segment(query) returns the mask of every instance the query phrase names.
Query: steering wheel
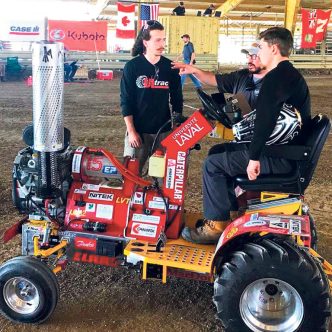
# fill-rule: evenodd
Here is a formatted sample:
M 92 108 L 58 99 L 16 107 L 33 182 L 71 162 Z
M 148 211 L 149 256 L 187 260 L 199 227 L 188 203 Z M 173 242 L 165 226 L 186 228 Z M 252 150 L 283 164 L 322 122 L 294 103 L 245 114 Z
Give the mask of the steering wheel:
M 231 129 L 232 127 L 232 123 L 230 119 L 223 109 L 223 108 L 218 105 L 213 99 L 212 97 L 200 89 L 197 89 L 197 92 L 200 99 L 203 105 L 203 107 L 208 116 L 212 119 L 218 121 L 224 125 L 227 128 Z

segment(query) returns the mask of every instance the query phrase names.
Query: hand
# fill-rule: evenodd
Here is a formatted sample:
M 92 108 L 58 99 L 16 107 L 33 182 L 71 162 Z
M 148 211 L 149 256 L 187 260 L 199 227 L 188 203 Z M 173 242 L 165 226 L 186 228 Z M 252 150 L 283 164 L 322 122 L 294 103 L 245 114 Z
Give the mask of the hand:
M 142 143 L 142 140 L 139 134 L 135 131 L 130 131 L 132 132 L 128 132 L 128 139 L 131 147 L 136 148 L 137 148 L 141 147 Z
M 172 62 L 172 69 L 179 69 L 179 73 L 180 75 L 187 74 L 194 74 L 195 70 L 195 67 L 191 65 L 179 62 Z
M 254 181 L 252 180 L 256 180 L 260 173 L 260 161 L 253 160 L 249 160 L 249 163 L 247 167 L 247 172 L 249 180 Z

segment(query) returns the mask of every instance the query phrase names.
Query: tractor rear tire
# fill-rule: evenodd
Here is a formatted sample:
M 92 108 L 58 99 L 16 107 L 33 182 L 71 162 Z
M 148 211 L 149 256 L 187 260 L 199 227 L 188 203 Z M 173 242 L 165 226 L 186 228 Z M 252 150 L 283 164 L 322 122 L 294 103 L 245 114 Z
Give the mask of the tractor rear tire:
M 221 321 L 226 332 L 266 331 L 291 332 L 297 331 L 306 332 L 327 332 L 331 315 L 330 300 L 330 292 L 328 280 L 319 263 L 306 250 L 299 248 L 295 243 L 282 239 L 274 238 L 272 239 L 261 239 L 256 242 L 246 243 L 238 250 L 230 254 L 229 258 L 219 269 L 214 285 L 214 295 L 213 300 L 217 309 L 217 316 Z
M 40 324 L 50 317 L 55 309 L 60 295 L 59 285 L 55 275 L 46 264 L 33 257 L 25 256 L 20 256 L 12 259 L 4 263 L 0 268 L 0 312 L 6 317 L 12 321 L 22 323 Z

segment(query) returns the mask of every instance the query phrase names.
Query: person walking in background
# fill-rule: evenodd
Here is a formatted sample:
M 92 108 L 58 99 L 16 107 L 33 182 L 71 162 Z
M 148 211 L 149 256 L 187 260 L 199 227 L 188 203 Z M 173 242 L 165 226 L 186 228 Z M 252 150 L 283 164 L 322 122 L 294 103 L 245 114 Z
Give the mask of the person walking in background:
M 184 2 L 180 2 L 179 5 L 178 7 L 177 5 L 177 7 L 173 9 L 172 14 L 173 15 L 181 16 L 185 16 L 185 9 Z
M 190 37 L 187 33 L 181 36 L 181 37 L 184 43 L 183 51 L 182 53 L 183 59 L 183 63 L 191 65 L 195 64 L 195 54 L 194 47 L 192 42 L 190 42 Z M 193 83 L 195 87 L 195 88 L 200 89 L 202 86 L 200 82 L 193 74 L 189 74 L 189 76 Z M 181 75 L 181 82 L 182 88 L 183 88 L 187 75 L 185 73 Z
M 125 137 L 124 157 L 129 156 L 138 158 L 140 163 L 140 174 L 149 155 L 154 141 L 156 139 L 156 149 L 160 146 L 160 142 L 167 136 L 171 128 L 171 124 L 165 126 L 172 116 L 169 103 L 172 105 L 172 112 L 176 114 L 182 114 L 183 106 L 183 101 L 181 83 L 179 71 L 171 69 L 171 60 L 162 56 L 165 46 L 166 40 L 164 28 L 158 21 L 148 21 L 146 26 L 143 27 L 136 40 L 131 54 L 136 57 L 125 64 L 120 86 L 120 92 L 121 108 L 127 130 Z M 161 134 L 156 138 L 157 131 L 163 127 Z

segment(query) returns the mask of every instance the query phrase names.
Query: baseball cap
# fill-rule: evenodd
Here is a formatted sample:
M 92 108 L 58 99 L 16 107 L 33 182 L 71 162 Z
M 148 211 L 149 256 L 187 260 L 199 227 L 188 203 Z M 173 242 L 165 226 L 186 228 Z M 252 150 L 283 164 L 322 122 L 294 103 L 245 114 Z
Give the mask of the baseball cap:
M 241 50 L 241 53 L 248 54 L 254 55 L 253 54 L 257 55 L 259 51 L 258 43 L 253 43 L 252 45 L 247 48 Z
M 191 37 L 187 34 L 185 34 L 180 37 L 183 38 L 186 37 L 184 38 L 189 38 Z

